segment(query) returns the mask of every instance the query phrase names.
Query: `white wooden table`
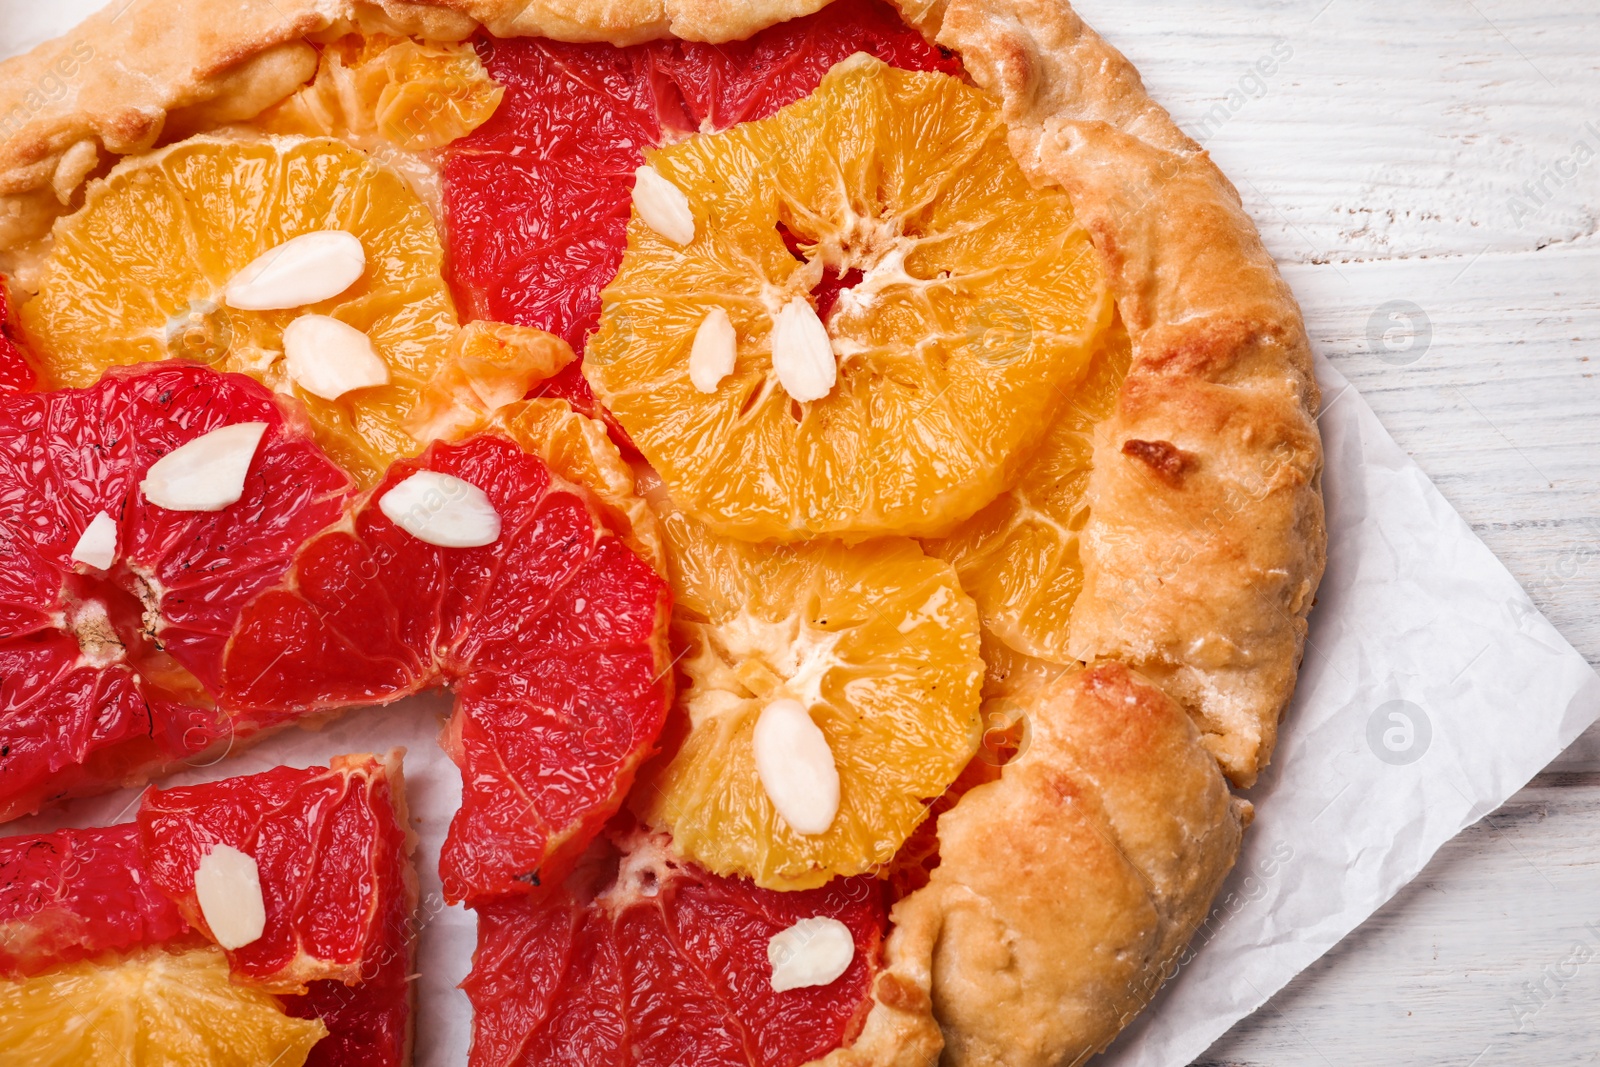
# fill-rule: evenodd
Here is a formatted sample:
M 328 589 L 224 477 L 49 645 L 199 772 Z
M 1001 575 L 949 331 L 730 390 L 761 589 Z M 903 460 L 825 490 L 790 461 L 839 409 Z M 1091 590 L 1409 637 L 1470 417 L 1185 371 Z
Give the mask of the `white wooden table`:
M 1600 11 L 1595 0 L 1412 0 L 1217 0 L 1202 7 L 1173 0 L 1080 0 L 1082 14 L 1136 62 L 1153 90 L 1231 175 L 1304 305 L 1314 342 L 1364 394 L 1382 420 L 1590 663 L 1600 663 L 1600 339 Z M 1419 880 L 1199 1060 L 1214 1065 L 1600 1064 L 1600 732 L 1594 732 L 1500 810 L 1445 847 Z M 30 44 L 97 0 L 0 0 L 0 52 Z M 1381 308 L 1408 300 L 1397 319 Z
M 1231 176 L 1305 308 L 1313 342 L 1361 391 L 1390 431 L 1530 592 L 1534 601 L 1591 663 L 1600 663 L 1600 329 L 1600 7 L 1592 0 L 1415 0 L 1407 5 L 1366 0 L 1223 0 L 1200 6 L 1168 0 L 1080 0 L 1079 11 L 1138 65 L 1151 89 Z M 1600 1064 L 1600 731 L 1593 732 L 1497 812 L 1446 846 L 1415 883 L 1196 1062 L 1211 1065 Z M 1394 300 L 1415 306 L 1379 311 Z

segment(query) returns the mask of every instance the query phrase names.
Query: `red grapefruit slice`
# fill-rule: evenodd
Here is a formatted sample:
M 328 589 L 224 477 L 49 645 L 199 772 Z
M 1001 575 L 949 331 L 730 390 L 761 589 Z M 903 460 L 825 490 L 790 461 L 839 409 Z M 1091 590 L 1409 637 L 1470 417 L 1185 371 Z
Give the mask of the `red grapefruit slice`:
M 242 717 L 217 709 L 212 700 L 222 648 L 243 603 L 282 574 L 298 544 L 339 514 L 352 483 L 313 445 L 304 419 L 251 379 L 181 363 L 113 371 L 90 389 L 0 396 L 0 673 L 0 822 L 37 809 L 44 800 L 126 785 L 169 763 L 285 720 L 282 714 Z M 211 430 L 239 423 L 266 423 L 239 502 L 216 512 L 169 511 L 146 500 L 138 485 L 156 459 Z M 101 512 L 116 524 L 116 556 L 105 570 L 72 560 L 79 538 Z
M 599 319 L 601 289 L 614 277 L 625 246 L 635 168 L 643 162 L 642 150 L 682 134 L 765 117 L 813 91 L 833 64 L 860 50 L 904 68 L 959 73 L 956 56 L 928 44 L 886 4 L 873 0 L 839 0 L 813 15 L 776 25 L 745 41 L 715 45 L 666 40 L 625 48 L 602 45 L 570 45 L 539 39 L 484 40 L 479 54 L 506 94 L 494 116 L 475 132 L 451 144 L 443 170 L 450 280 L 467 314 L 535 327 L 563 336 L 579 353 Z M 574 368 L 567 375 L 572 391 L 587 392 Z M 593 402 L 560 392 L 586 414 Z
M 265 988 L 287 993 L 302 993 L 306 983 L 325 978 L 353 984 L 382 962 L 388 946 L 385 918 L 394 901 L 406 902 L 416 891 L 405 882 L 407 838 L 395 788 L 399 768 L 369 755 L 336 758 L 329 768 L 283 769 L 197 786 L 149 791 L 138 815 L 144 862 L 158 891 L 175 903 L 188 924 L 211 937 L 195 891 L 195 873 L 204 855 L 219 844 L 231 846 L 257 860 L 266 912 L 266 928 L 258 939 L 228 953 L 232 970 Z
M 33 389 L 37 384 L 37 376 L 17 339 L 11 312 L 6 278 L 0 275 L 0 394 L 21 392 Z
M 470 1067 L 532 1067 L 559 1063 L 614 1067 L 795 1067 L 854 1039 L 864 1021 L 887 921 L 881 882 L 865 877 L 838 879 L 823 888 L 794 892 L 769 892 L 740 879 L 718 877 L 670 856 L 665 837 L 631 829 L 614 840 L 603 836 L 558 891 L 544 898 L 508 898 L 479 907 L 479 941 L 472 972 L 462 985 L 476 1011 Z M 815 916 L 841 921 L 854 938 L 854 954 L 843 974 L 827 984 L 774 992 L 768 946 L 774 935 Z
M 0 979 L 24 976 L 105 953 L 129 950 L 144 945 L 172 942 L 189 934 L 189 927 L 175 905 L 159 893 L 145 871 L 136 823 L 105 828 L 69 829 L 42 835 L 23 835 L 0 840 Z
M 193 891 L 194 871 L 204 853 L 217 844 L 230 844 L 256 859 L 268 921 L 262 938 L 228 955 L 234 978 L 281 993 L 284 1011 L 298 1018 L 320 1018 L 328 1031 L 305 1062 L 316 1067 L 400 1067 L 408 1055 L 415 880 L 408 856 L 409 841 L 399 756 L 338 756 L 329 767 L 277 770 L 147 795 L 137 822 L 100 829 L 72 829 L 0 840 L 0 982 L 38 974 L 89 958 L 110 969 L 138 950 L 156 945 L 173 951 L 204 943 L 207 928 Z
M 462 771 L 465 792 L 440 858 L 445 895 L 452 902 L 531 891 L 545 879 L 558 878 L 616 809 L 661 728 L 670 696 L 666 634 L 670 600 L 664 581 L 607 529 L 585 491 L 551 475 L 543 462 L 504 437 L 484 433 L 457 444 L 437 443 L 419 458 L 396 463 L 379 485 L 353 503 L 348 514 L 303 546 L 283 580 L 247 606 L 227 654 L 221 692 L 233 705 L 308 711 L 353 704 L 382 703 L 446 682 L 458 697 L 443 743 Z M 378 502 L 397 485 L 423 469 L 457 477 L 482 490 L 501 518 L 501 533 L 494 543 L 478 548 L 441 548 L 413 537 L 385 516 Z

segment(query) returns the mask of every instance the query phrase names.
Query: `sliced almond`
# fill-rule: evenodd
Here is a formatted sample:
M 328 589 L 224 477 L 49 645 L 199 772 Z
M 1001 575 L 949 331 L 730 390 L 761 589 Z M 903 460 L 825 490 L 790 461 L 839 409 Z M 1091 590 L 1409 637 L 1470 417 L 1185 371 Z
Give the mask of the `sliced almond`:
M 230 307 L 241 310 L 272 310 L 293 308 L 316 303 L 339 295 L 360 278 L 365 269 L 364 247 L 356 236 L 342 230 L 326 230 L 304 234 L 284 242 L 260 255 L 230 280 L 224 291 L 224 302 Z
M 695 333 L 689 358 L 689 376 L 696 389 L 703 393 L 714 393 L 723 378 L 733 372 L 737 353 L 737 339 L 735 330 L 727 313 L 721 308 L 714 308 L 705 317 Z
M 680 246 L 688 245 L 695 236 L 695 220 L 686 194 L 647 163 L 636 169 L 636 180 L 632 195 L 633 203 L 640 217 L 654 232 Z
M 752 741 L 758 778 L 781 818 L 798 834 L 814 835 L 826 832 L 835 820 L 840 805 L 840 780 L 833 754 L 825 736 L 799 701 L 782 697 L 767 704 L 757 718 Z
M 442 547 L 478 547 L 493 543 L 501 533 L 501 518 L 485 493 L 479 488 L 457 477 L 435 471 L 419 471 L 384 494 L 379 501 L 379 508 L 385 516 L 419 540 Z
M 229 845 L 220 844 L 211 848 L 202 858 L 195 872 L 195 888 L 201 913 L 217 944 L 228 950 L 238 949 L 260 938 L 265 927 L 265 905 L 255 858 Z
M 71 553 L 71 560 L 102 570 L 109 569 L 115 562 L 118 545 L 118 530 L 115 520 L 102 510 L 96 514 L 80 536 Z
M 855 939 L 846 924 L 830 917 L 819 916 L 800 920 L 769 940 L 767 955 L 772 967 L 771 986 L 774 991 L 781 992 L 797 988 L 828 985 L 839 978 L 848 968 L 855 955 Z
M 837 365 L 826 328 L 809 302 L 802 297 L 795 297 L 781 309 L 775 319 L 771 339 L 773 366 L 785 391 L 796 401 L 807 402 L 821 399 L 830 393 L 837 379 Z
M 379 356 L 365 333 L 333 317 L 315 314 L 304 314 L 295 319 L 284 329 L 282 337 L 287 369 L 291 379 L 302 389 L 324 399 L 333 400 L 352 390 L 387 384 L 390 379 L 389 368 Z
M 174 511 L 219 511 L 241 499 L 252 460 L 267 427 L 266 423 L 243 423 L 220 428 L 188 442 L 164 456 L 150 467 L 140 487 L 146 499 L 157 506 Z

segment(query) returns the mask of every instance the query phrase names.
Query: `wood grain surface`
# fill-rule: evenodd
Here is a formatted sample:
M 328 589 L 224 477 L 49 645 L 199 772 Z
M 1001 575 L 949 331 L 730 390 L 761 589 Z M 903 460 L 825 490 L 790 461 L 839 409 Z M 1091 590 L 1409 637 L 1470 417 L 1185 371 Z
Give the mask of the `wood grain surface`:
M 1153 92 L 1229 173 L 1303 304 L 1313 342 L 1358 388 L 1386 426 L 1591 664 L 1600 663 L 1600 308 L 1600 7 L 1591 0 L 1540 3 L 1221 0 L 1201 6 L 1161 0 L 1082 0 L 1078 10 L 1135 61 Z M 1497 812 L 1444 847 L 1418 880 L 1198 1061 L 1211 1066 L 1600 1063 L 1600 732 L 1594 732 Z
M 1600 663 L 1600 310 L 1600 9 L 1594 0 L 1417 0 L 1406 5 L 1365 0 L 1216 0 L 1203 6 L 1168 0 L 1081 0 L 1079 11 L 1138 65 L 1153 92 L 1232 177 L 1304 306 L 1313 341 L 1360 390 L 1385 424 L 1590 663 Z M 1500 810 L 1447 845 L 1417 881 L 1197 1062 L 1217 1065 L 1600 1064 L 1600 732 L 1594 731 Z M 35 42 L 99 4 L 91 0 L 0 0 L 0 54 Z

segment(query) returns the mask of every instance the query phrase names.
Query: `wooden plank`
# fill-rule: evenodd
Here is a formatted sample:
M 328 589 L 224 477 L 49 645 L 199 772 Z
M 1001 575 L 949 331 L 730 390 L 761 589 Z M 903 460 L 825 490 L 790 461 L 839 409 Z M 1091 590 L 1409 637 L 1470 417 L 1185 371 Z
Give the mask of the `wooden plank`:
M 1595 1062 L 1595 1011 L 1600 989 L 1600 774 L 1543 774 L 1505 806 L 1446 845 L 1420 878 L 1195 1062 L 1207 1067 L 1378 1064 L 1388 1067 Z
M 1203 6 L 1166 0 L 1080 0 L 1083 16 L 1134 59 L 1153 91 L 1229 173 L 1304 305 L 1314 344 L 1351 379 L 1388 427 L 1580 652 L 1600 663 L 1600 385 L 1594 378 L 1600 355 L 1600 165 L 1578 145 L 1600 149 L 1600 25 L 1592 1 L 1430 0 L 1388 5 L 1372 0 L 1236 0 Z M 1600 914 L 1600 738 L 1598 732 L 1498 812 L 1445 847 L 1421 878 L 1202 1058 L 1208 1064 L 1574 1063 L 1595 1058 L 1593 1007 L 1600 999 L 1600 962 L 1568 962 Z M 0 50 L 8 51 L 70 7 L 88 11 L 98 0 L 58 0 L 55 5 L 0 4 Z M 1427 319 L 1428 341 L 1403 353 L 1382 352 L 1370 332 L 1405 325 L 1378 310 L 1393 300 L 1411 301 Z M 1534 1013 L 1526 983 L 1549 991 Z
M 1600 154 L 1600 51 L 1593 43 L 1598 21 L 1592 4 L 1577 0 L 1532 5 L 1503 0 L 1425 0 L 1388 5 L 1373 0 L 1231 0 L 1226 4 L 1187 5 L 1165 0 L 1085 0 L 1075 5 L 1088 21 L 1133 59 L 1154 94 L 1232 177 L 1275 254 L 1285 261 L 1321 262 L 1530 249 L 1593 238 L 1600 223 L 1593 190 L 1600 187 L 1600 158 L 1592 158 L 1564 179 L 1554 170 L 1581 139 Z M 1530 197 L 1524 183 L 1542 184 L 1544 205 Z M 1525 202 L 1529 212 L 1513 212 L 1513 196 Z
M 1428 0 L 1403 6 L 1344 0 L 1234 0 L 1225 6 L 1083 0 L 1078 10 L 1135 61 L 1155 94 L 1227 171 L 1304 305 L 1313 342 L 1353 383 L 1401 443 L 1591 664 L 1600 661 L 1600 384 L 1594 377 L 1600 354 L 1600 166 L 1600 57 L 1593 4 L 1569 0 L 1532 6 L 1482 0 Z M 1591 1062 L 1596 1054 L 1593 1005 L 1600 1001 L 1600 964 L 1573 955 L 1599 949 L 1600 886 L 1600 740 L 1599 729 L 1500 810 L 1447 845 L 1419 879 L 1198 1061 L 1218 1065 Z M 1392 300 L 1416 305 L 1390 318 Z

